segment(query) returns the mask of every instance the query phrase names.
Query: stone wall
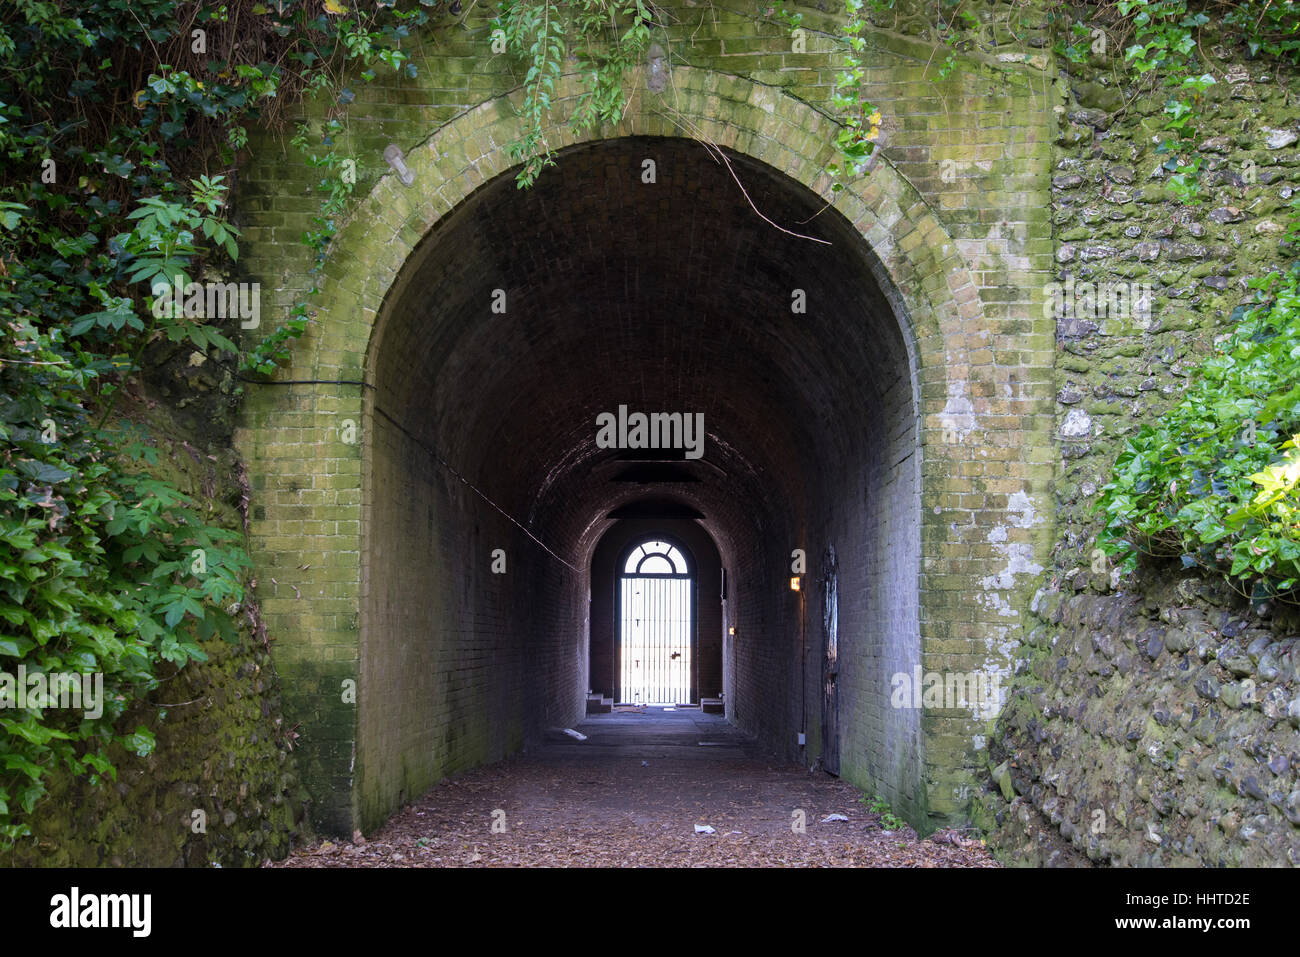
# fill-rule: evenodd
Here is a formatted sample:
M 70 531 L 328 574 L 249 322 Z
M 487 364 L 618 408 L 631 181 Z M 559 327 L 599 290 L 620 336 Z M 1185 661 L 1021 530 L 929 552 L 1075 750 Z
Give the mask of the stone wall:
M 1060 314 L 1057 321 L 1057 439 L 1061 460 L 1055 495 L 1060 534 L 1020 659 L 1015 686 L 991 745 L 991 768 L 999 793 L 983 801 L 982 819 L 1008 858 L 1037 863 L 1093 861 L 1120 864 L 1258 865 L 1300 863 L 1300 801 L 1295 766 L 1300 753 L 1296 621 L 1275 610 L 1262 619 L 1221 583 L 1160 563 L 1144 564 L 1132 580 L 1120 580 L 1092 557 L 1098 523 L 1091 509 L 1127 436 L 1175 402 L 1189 372 L 1230 327 L 1232 309 L 1250 298 L 1245 281 L 1287 258 L 1279 242 L 1300 164 L 1295 75 L 1233 58 L 1234 50 L 1206 44 L 1217 83 L 1207 91 L 1194 152 L 1205 160 L 1200 205 L 1182 205 L 1167 187 L 1166 155 L 1156 152 L 1168 93 L 1119 87 L 1108 62 L 1063 68 L 1060 81 L 1069 99 L 1059 116 L 1051 206 L 1059 281 L 1107 289 L 1121 283 L 1151 288 L 1150 315 Z

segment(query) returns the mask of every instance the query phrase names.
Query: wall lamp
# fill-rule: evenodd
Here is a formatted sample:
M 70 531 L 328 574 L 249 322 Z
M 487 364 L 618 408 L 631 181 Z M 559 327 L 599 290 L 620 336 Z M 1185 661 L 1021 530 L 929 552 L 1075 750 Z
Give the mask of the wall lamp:
M 793 576 L 790 580 L 790 589 L 793 591 L 800 591 L 800 576 Z
M 390 144 L 384 151 L 383 155 L 386 162 L 398 175 L 403 185 L 409 187 L 413 185 L 415 178 L 415 173 L 405 164 L 402 150 L 395 144 Z

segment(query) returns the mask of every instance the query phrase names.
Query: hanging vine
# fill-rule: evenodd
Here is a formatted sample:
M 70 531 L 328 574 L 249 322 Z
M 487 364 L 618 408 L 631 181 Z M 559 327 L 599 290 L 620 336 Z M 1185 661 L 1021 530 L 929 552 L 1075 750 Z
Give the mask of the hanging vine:
M 512 159 L 524 165 L 515 178 L 520 189 L 530 187 L 543 169 L 554 165 L 554 153 L 545 137 L 545 127 L 566 52 L 572 50 L 578 61 L 576 67 L 585 80 L 585 89 L 569 123 L 575 131 L 584 131 L 602 123 L 617 122 L 625 108 L 624 81 L 629 71 L 643 60 L 650 39 L 651 7 L 642 0 L 579 0 L 562 3 L 557 0 L 503 0 L 499 15 L 493 22 L 493 37 L 503 50 L 528 64 L 523 84 L 525 126 L 521 136 L 508 147 Z

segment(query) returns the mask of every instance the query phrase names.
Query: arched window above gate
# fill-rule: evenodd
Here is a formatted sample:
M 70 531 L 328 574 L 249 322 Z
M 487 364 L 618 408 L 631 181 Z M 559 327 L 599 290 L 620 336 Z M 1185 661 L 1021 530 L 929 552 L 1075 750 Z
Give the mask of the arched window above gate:
M 643 543 L 628 555 L 623 571 L 623 575 L 667 575 L 684 576 L 689 575 L 689 568 L 682 552 L 674 546 L 661 540 L 651 540 Z

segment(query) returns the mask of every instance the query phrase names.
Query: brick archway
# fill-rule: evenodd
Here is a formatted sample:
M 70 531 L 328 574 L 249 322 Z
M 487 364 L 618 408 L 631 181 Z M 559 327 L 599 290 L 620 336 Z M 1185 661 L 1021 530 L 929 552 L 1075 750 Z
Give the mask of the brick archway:
M 322 827 L 339 831 L 371 826 L 429 776 L 408 770 L 402 756 L 378 755 L 379 721 L 365 711 L 400 661 L 367 659 L 363 605 L 373 581 L 376 517 L 371 441 L 376 413 L 372 388 L 319 383 L 373 381 L 387 336 L 386 311 L 410 292 L 412 272 L 404 269 L 422 240 L 481 188 L 509 170 L 506 147 L 519 132 L 518 95 L 484 103 L 442 126 L 405 157 L 416 181 L 408 190 L 387 174 L 358 205 L 332 247 L 315 323 L 281 377 L 301 384 L 253 389 L 238 440 L 254 480 L 252 540 L 264 613 L 286 685 L 286 709 L 307 730 L 302 759 Z M 992 320 L 983 313 L 979 287 L 944 221 L 887 160 L 868 179 L 842 192 L 835 207 L 862 240 L 865 262 L 900 325 L 912 395 L 911 461 L 919 491 L 911 520 L 916 544 L 892 573 L 915 607 L 915 638 L 900 639 L 900 658 L 881 657 L 852 675 L 866 693 L 888 701 L 890 675 L 914 665 L 926 671 L 1008 673 L 1022 591 L 1046 552 L 1041 502 L 1048 456 L 1018 457 L 1020 448 L 1049 448 L 1051 351 L 1038 342 L 1017 353 L 1014 339 L 1031 334 L 1028 305 Z M 707 71 L 676 66 L 668 92 L 635 98 L 620 126 L 578 139 L 565 125 L 579 93 L 575 78 L 567 76 L 556 93 L 549 139 L 558 149 L 631 136 L 698 137 L 763 164 L 817 195 L 825 192 L 836 127 L 824 114 L 774 88 Z M 907 740 L 847 740 L 843 745 L 862 756 L 846 763 L 846 776 L 877 786 L 921 828 L 964 817 L 966 788 L 979 764 L 983 713 L 936 707 L 906 720 Z M 358 706 L 339 693 L 348 681 L 357 681 Z M 884 738 L 893 718 L 883 711 Z M 349 423 L 360 440 L 347 441 Z

